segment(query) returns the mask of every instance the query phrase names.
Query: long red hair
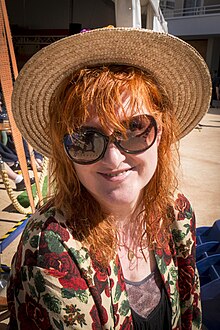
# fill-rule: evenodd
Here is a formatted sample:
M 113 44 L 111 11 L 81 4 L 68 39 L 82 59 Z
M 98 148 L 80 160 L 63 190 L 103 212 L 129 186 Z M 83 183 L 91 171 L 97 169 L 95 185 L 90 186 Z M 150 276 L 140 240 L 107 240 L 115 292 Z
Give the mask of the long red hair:
M 83 124 L 90 115 L 91 106 L 93 106 L 104 130 L 110 127 L 122 129 L 120 121 L 115 110 L 117 105 L 127 114 L 123 107 L 122 96 L 123 91 L 129 94 L 129 108 L 135 111 L 140 103 L 140 98 L 155 118 L 159 127 L 163 129 L 158 151 L 158 164 L 152 179 L 144 189 L 141 212 L 131 223 L 131 234 L 133 230 L 137 238 L 137 244 L 142 244 L 143 232 L 139 228 L 146 228 L 147 236 L 147 244 L 151 248 L 156 241 L 161 247 L 169 238 L 169 226 L 172 220 L 172 214 L 173 195 L 177 185 L 175 166 L 178 156 L 175 133 L 177 127 L 171 104 L 166 93 L 151 74 L 134 67 L 117 65 L 108 65 L 106 66 L 87 68 L 79 70 L 63 81 L 57 90 L 51 102 L 49 114 L 50 120 L 50 133 L 52 144 L 52 170 L 54 181 L 54 194 L 53 201 L 56 207 L 64 211 L 68 223 L 74 230 L 75 236 L 95 251 L 102 251 L 101 262 L 106 265 L 115 252 L 117 241 L 116 229 L 114 225 L 114 220 L 112 214 L 104 214 L 99 204 L 80 183 L 76 174 L 73 162 L 67 157 L 62 144 L 63 136 L 67 133 L 71 133 Z M 161 242 L 161 233 L 163 233 L 163 239 Z

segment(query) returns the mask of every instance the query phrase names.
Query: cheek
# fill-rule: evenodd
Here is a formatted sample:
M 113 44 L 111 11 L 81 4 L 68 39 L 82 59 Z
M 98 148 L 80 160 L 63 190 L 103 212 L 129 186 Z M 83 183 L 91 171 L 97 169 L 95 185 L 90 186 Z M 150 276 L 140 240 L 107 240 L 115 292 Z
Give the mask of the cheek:
M 90 185 L 91 187 L 94 183 L 93 182 L 93 174 L 92 176 L 93 170 L 92 172 L 93 165 L 83 165 L 77 164 L 75 163 L 74 165 L 77 176 L 80 181 L 85 187 L 85 188 L 90 189 Z
M 82 184 L 83 183 L 84 183 L 85 180 L 87 176 L 87 171 L 86 167 L 87 167 L 86 165 L 74 164 L 74 166 L 76 173 L 78 177 Z
M 145 179 L 150 180 L 154 173 L 156 169 L 158 160 L 157 149 L 157 143 L 155 143 L 150 149 L 144 152 L 145 153 L 141 155 L 141 160 L 143 175 L 147 178 Z

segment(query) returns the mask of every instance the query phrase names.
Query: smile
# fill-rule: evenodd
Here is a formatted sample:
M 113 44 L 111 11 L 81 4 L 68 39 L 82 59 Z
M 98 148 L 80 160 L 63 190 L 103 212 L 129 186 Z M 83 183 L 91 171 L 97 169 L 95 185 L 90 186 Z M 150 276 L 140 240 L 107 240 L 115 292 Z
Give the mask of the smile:
M 125 179 L 131 172 L 133 168 L 130 168 L 125 170 L 118 172 L 120 171 L 108 173 L 103 173 L 99 172 L 99 174 L 100 174 L 107 179 L 111 180 L 112 179 Z
M 115 177 L 120 176 L 127 172 L 129 170 L 124 171 L 119 173 L 114 173 L 104 174 L 110 177 Z

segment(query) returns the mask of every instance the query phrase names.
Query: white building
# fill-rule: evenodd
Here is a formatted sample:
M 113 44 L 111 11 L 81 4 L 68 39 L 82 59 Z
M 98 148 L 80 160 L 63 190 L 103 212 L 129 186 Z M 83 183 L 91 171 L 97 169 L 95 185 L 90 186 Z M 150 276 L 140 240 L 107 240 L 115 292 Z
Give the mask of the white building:
M 143 27 L 163 32 L 167 32 L 167 26 L 159 6 L 159 0 L 61 0 L 6 0 L 6 4 L 8 12 L 9 20 L 12 30 L 13 40 L 19 69 L 36 52 L 41 48 L 50 43 L 67 35 L 79 32 L 82 28 L 87 28 L 91 29 L 110 25 L 127 27 L 128 26 Z
M 167 32 L 167 24 L 161 12 L 159 0 L 112 0 L 115 4 L 115 8 L 116 26 L 120 26 L 127 27 L 131 26 L 140 28 L 140 27 L 154 30 L 156 31 Z
M 220 77 L 220 0 L 161 0 L 160 3 L 161 8 L 168 25 L 168 32 L 179 37 L 191 44 L 197 49 L 207 62 L 211 73 L 217 71 Z
M 110 25 L 117 26 L 131 26 L 147 28 L 176 35 L 190 43 L 199 51 L 206 61 L 211 71 L 216 70 L 220 71 L 220 0 L 108 0 L 10 0 L 6 0 L 10 24 L 11 24 L 13 37 L 19 68 L 26 62 L 28 58 L 44 46 L 66 35 L 78 32 L 85 27 L 91 29 Z

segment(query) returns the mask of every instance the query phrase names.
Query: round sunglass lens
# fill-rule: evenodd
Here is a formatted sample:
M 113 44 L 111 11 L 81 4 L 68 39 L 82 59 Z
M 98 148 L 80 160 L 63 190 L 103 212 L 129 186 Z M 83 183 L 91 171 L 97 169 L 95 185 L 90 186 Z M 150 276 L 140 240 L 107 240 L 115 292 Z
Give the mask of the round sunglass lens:
M 64 141 L 65 147 L 69 156 L 73 161 L 81 163 L 87 163 L 94 161 L 99 158 L 101 154 L 103 151 L 105 144 L 105 142 L 102 136 L 95 132 L 89 131 L 85 131 L 83 132 L 75 133 L 70 136 L 68 136 L 68 140 Z
M 132 119 L 129 123 L 129 128 L 126 132 L 126 136 L 127 138 L 122 140 L 119 142 L 120 146 L 128 152 L 138 153 L 139 152 L 147 150 L 154 143 L 156 136 L 156 123 L 153 117 L 148 115 L 139 115 L 141 116 L 136 116 L 132 118 Z

